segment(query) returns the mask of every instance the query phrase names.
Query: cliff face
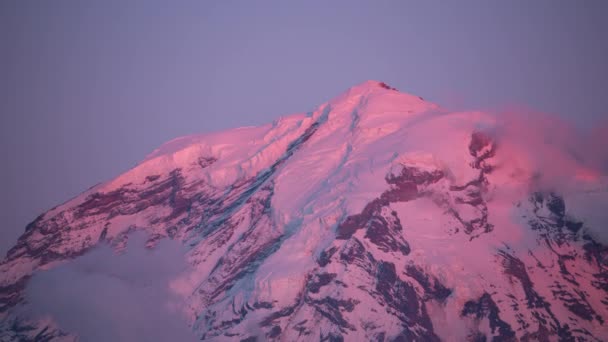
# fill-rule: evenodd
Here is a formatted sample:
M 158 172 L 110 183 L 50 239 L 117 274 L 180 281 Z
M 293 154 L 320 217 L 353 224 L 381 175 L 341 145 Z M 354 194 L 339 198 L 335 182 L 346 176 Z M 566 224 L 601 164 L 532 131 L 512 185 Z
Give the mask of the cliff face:
M 3 340 L 70 340 L 76 337 L 52 322 L 22 317 L 19 308 L 28 307 L 24 291 L 33 273 L 68 263 L 99 245 L 107 243 L 117 250 L 128 248 L 129 233 L 143 230 L 148 236 L 147 247 L 152 249 L 163 239 L 178 240 L 188 247 L 188 271 L 174 282 L 186 304 L 182 309 L 196 335 L 207 340 L 392 340 L 417 341 L 602 340 L 608 338 L 608 249 L 592 237 L 585 217 L 576 216 L 582 191 L 571 199 L 567 193 L 533 187 L 541 172 L 525 162 L 529 156 L 519 156 L 488 133 L 496 118 L 482 113 L 448 113 L 417 97 L 404 94 L 381 83 L 370 81 L 355 87 L 309 114 L 286 116 L 269 125 L 177 139 L 156 150 L 137 167 L 44 214 L 31 223 L 0 265 L 0 335 Z M 600 177 L 573 180 L 570 188 L 595 189 L 594 196 L 605 193 L 605 180 Z M 565 164 L 573 174 L 583 169 L 573 160 Z

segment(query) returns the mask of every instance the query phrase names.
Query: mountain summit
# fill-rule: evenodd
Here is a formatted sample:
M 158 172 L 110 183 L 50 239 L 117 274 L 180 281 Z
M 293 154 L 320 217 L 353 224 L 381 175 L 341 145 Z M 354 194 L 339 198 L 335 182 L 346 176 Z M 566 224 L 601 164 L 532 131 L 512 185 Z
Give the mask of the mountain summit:
M 214 341 L 468 341 L 602 341 L 608 337 L 608 250 L 597 238 L 592 204 L 607 203 L 606 181 L 560 149 L 537 144 L 554 164 L 550 169 L 537 162 L 535 147 L 505 133 L 496 116 L 478 112 L 451 113 L 414 95 L 405 94 L 379 81 L 366 81 L 309 113 L 286 116 L 266 125 L 175 139 L 158 148 L 132 169 L 37 217 L 0 264 L 0 339 L 8 341 L 35 340 L 74 340 L 78 336 L 51 318 L 34 318 L 24 314 L 28 307 L 27 284 L 36 273 L 71 264 L 100 245 L 110 246 L 118 252 L 130 249 L 131 232 L 145 232 L 147 248 L 154 250 L 161 241 L 174 240 L 187 247 L 187 269 L 171 281 L 175 308 L 198 339 Z

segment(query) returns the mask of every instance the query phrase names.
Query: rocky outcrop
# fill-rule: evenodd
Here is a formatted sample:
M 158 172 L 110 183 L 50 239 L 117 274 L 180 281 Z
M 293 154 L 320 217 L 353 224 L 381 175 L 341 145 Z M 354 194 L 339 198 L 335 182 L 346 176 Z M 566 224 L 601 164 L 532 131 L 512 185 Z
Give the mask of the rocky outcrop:
M 31 223 L 0 265 L 0 339 L 9 341 L 68 340 L 76 338 L 53 324 L 21 316 L 18 310 L 27 306 L 24 294 L 31 276 L 39 269 L 50 269 L 80 256 L 103 243 L 124 250 L 132 231 L 147 231 L 147 248 L 154 249 L 162 239 L 178 240 L 188 247 L 187 306 L 191 327 L 201 340 L 288 341 L 433 341 L 448 340 L 493 341 L 599 341 L 608 337 L 608 248 L 593 237 L 584 218 L 573 216 L 563 193 L 535 191 L 512 203 L 496 205 L 490 200 L 496 187 L 491 178 L 507 166 L 496 161 L 501 149 L 490 135 L 481 131 L 466 131 L 466 141 L 455 141 L 451 152 L 462 165 L 445 163 L 432 153 L 394 152 L 405 138 L 414 133 L 418 123 L 437 119 L 421 99 L 400 93 L 386 84 L 369 82 L 353 90 L 351 97 L 330 103 L 313 113 L 276 122 L 270 130 L 239 145 L 220 141 L 216 145 L 190 149 L 178 158 L 169 154 L 167 164 L 138 170 L 129 180 L 98 188 L 44 214 Z M 409 105 L 403 111 L 395 111 L 395 98 Z M 386 98 L 390 111 L 379 105 L 374 98 Z M 454 176 L 454 167 L 460 167 L 459 178 Z

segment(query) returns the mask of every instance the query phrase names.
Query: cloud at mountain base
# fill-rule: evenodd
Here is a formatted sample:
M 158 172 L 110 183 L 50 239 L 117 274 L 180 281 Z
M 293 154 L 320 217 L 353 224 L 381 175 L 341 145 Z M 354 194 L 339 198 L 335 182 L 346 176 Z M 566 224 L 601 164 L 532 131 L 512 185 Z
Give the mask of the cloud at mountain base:
M 108 245 L 101 246 L 74 260 L 51 270 L 39 272 L 32 277 L 26 290 L 27 310 L 36 317 L 50 316 L 63 331 L 76 334 L 84 341 L 133 341 L 137 340 L 154 341 L 194 341 L 194 335 L 180 312 L 174 309 L 182 299 L 170 291 L 168 283 L 186 269 L 185 251 L 181 244 L 175 241 L 163 240 L 153 249 L 144 248 L 145 238 L 141 232 L 130 236 L 128 246 L 123 254 L 118 254 Z

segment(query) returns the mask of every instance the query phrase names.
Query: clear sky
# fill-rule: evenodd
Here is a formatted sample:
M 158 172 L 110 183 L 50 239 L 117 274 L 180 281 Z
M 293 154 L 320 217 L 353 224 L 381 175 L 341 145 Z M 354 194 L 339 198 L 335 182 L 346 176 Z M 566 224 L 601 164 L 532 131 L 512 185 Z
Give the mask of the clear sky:
M 608 1 L 280 1 L 7 1 L 0 1 L 0 146 L 2 154 L 0 205 L 0 253 L 4 254 L 27 224 L 39 214 L 94 185 L 126 171 L 164 141 L 183 135 L 268 122 L 284 114 L 306 111 L 364 80 L 375 79 L 451 108 L 493 109 L 516 104 L 566 117 L 585 127 L 608 115 Z

